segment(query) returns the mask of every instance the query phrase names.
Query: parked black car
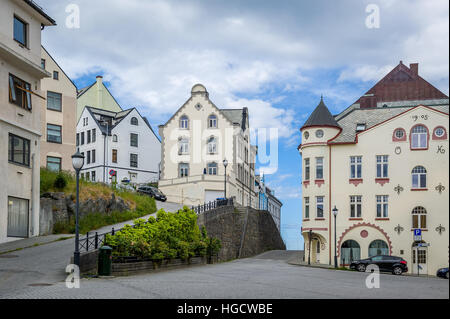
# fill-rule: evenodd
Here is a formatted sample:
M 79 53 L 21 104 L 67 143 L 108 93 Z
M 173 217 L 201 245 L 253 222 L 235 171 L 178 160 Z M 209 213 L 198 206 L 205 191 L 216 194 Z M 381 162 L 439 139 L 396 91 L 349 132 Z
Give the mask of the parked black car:
M 164 202 L 167 200 L 167 197 L 158 189 L 154 187 L 150 186 L 139 186 L 137 190 L 138 193 L 149 195 L 157 200 Z
M 449 269 L 447 266 L 446 268 L 442 268 L 438 269 L 438 270 L 436 274 L 436 276 L 444 278 L 449 279 Z
M 381 255 L 377 255 L 366 259 L 357 260 L 352 262 L 349 269 L 354 269 L 363 272 L 365 271 L 367 266 L 372 265 L 378 265 L 380 272 L 391 272 L 396 275 L 400 275 L 404 272 L 408 272 L 407 262 L 403 258 L 394 256 Z

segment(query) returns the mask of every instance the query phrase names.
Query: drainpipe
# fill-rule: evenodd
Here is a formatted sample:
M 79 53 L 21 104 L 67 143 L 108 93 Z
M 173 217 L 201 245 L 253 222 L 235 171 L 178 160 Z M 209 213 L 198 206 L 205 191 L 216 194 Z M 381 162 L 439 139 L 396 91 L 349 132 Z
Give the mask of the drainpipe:
M 34 152 L 31 156 L 32 173 L 31 174 L 31 197 L 30 195 L 31 201 L 31 215 L 29 229 L 29 237 L 33 236 L 34 232 L 35 212 L 36 208 L 35 203 L 34 190 L 35 172 L 36 174 L 35 161 L 35 154 Z

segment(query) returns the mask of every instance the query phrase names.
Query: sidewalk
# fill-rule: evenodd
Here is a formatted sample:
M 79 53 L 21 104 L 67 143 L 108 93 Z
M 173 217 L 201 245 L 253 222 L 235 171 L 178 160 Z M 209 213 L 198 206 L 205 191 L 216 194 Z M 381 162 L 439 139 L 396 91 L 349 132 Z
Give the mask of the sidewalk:
M 288 264 L 301 266 L 317 268 L 332 269 L 334 269 L 334 266 L 332 265 L 323 264 L 311 263 L 309 266 L 308 263 L 303 261 L 299 256 L 295 256 L 297 257 L 291 259 L 287 261 Z
M 74 237 L 74 235 L 68 234 L 60 234 L 56 235 L 39 236 L 12 241 L 0 244 L 0 255 L 10 252 L 20 250 L 26 248 L 34 247 L 53 242 L 70 238 Z

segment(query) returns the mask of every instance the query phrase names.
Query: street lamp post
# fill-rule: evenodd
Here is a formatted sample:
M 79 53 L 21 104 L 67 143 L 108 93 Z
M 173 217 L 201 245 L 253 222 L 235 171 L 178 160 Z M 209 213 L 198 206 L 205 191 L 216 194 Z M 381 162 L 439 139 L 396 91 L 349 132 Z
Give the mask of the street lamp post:
M 338 211 L 338 210 L 335 205 L 333 209 L 334 221 L 334 265 L 336 269 L 337 267 L 337 239 L 336 226 L 336 222 Z
M 74 264 L 75 264 L 79 267 L 80 263 L 79 240 L 79 175 L 80 171 L 84 164 L 84 155 L 82 155 L 77 148 L 77 152 L 73 155 L 72 156 L 72 163 L 76 173 L 76 212 L 75 219 L 76 217 L 75 238 Z
M 224 196 L 225 200 L 227 198 L 226 189 L 226 184 L 227 178 L 226 171 L 228 163 L 229 162 L 225 159 L 224 158 L 223 163 L 225 169 L 224 182 Z

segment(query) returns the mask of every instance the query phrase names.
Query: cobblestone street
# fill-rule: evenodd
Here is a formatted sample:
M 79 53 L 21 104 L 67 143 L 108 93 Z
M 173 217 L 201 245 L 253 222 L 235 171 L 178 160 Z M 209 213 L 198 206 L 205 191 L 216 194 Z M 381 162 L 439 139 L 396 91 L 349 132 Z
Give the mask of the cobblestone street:
M 383 298 L 387 299 L 396 298 L 449 298 L 449 280 L 434 278 L 423 278 L 408 276 L 395 276 L 388 274 L 381 274 L 379 289 L 367 289 L 365 283 L 368 274 L 348 271 L 340 271 L 291 265 L 286 262 L 300 252 L 272 251 L 255 257 L 217 264 L 193 267 L 150 274 L 125 277 L 82 279 L 79 289 L 66 287 L 65 282 L 61 282 L 48 286 L 40 286 L 30 287 L 14 293 L 1 293 L 0 297 L 5 298 L 156 298 L 309 298 L 331 299 L 338 298 Z

